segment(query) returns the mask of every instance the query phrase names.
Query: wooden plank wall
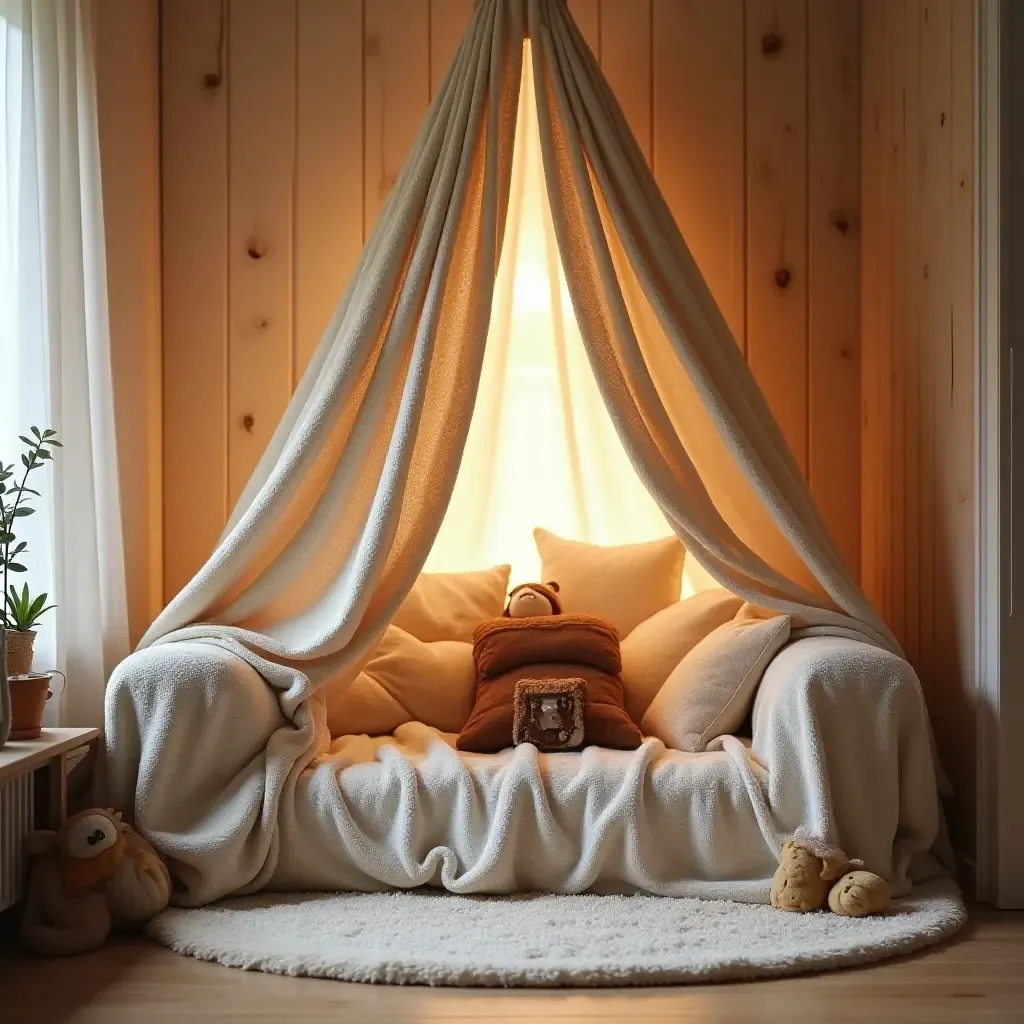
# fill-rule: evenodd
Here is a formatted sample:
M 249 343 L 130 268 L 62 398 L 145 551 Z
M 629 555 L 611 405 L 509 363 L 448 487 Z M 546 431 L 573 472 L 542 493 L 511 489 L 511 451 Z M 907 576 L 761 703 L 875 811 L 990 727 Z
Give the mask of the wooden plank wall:
M 176 0 L 162 3 L 163 103 L 165 597 L 172 597 L 205 560 L 307 362 L 472 13 L 472 0 Z M 569 0 L 571 10 L 606 72 L 665 196 L 770 401 L 853 572 L 860 567 L 859 286 L 860 0 Z
M 951 822 L 955 846 L 969 861 L 974 851 L 975 740 L 974 651 L 975 298 L 974 293 L 974 66 L 975 4 L 969 0 L 863 0 L 863 242 L 861 250 L 863 290 L 862 584 L 903 644 L 923 683 L 942 760 L 956 791 Z
M 160 129 L 159 6 L 157 0 L 107 0 L 94 6 L 94 54 L 107 265 L 107 286 L 118 467 L 130 640 L 135 644 L 164 604 L 162 533 L 162 474 L 161 441 L 162 415 L 160 226 Z

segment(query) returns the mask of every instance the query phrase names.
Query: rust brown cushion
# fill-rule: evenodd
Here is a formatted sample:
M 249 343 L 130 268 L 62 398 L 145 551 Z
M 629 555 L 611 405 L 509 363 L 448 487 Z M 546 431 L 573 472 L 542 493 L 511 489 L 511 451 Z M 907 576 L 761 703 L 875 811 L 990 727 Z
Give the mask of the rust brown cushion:
M 478 625 L 473 633 L 473 655 L 479 677 L 495 676 L 515 667 L 544 662 L 564 662 L 588 664 L 610 674 L 620 675 L 622 665 L 618 633 L 608 621 L 592 615 L 559 615 L 490 619 Z
M 497 620 L 479 625 L 474 636 L 474 656 L 478 670 L 474 706 L 456 744 L 459 750 L 491 754 L 513 745 L 514 704 L 516 685 L 521 679 L 584 679 L 587 691 L 584 746 L 595 745 L 618 749 L 635 749 L 642 742 L 641 732 L 625 711 L 617 633 L 608 622 L 591 616 L 560 616 Z

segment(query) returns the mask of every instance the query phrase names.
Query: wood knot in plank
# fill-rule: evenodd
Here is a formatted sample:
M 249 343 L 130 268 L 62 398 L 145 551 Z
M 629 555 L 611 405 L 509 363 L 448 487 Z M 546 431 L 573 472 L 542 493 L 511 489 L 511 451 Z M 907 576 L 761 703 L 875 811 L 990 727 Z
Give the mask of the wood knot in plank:
M 773 58 L 778 56 L 782 51 L 784 47 L 784 38 L 775 31 L 771 31 L 763 36 L 761 42 L 761 47 L 763 55 L 768 58 Z
M 247 413 L 242 419 L 242 427 L 249 433 L 253 433 L 254 419 L 253 415 Z
M 268 246 L 265 241 L 257 237 L 251 237 L 246 244 L 246 251 L 248 256 L 254 260 L 258 260 L 264 257 L 268 251 Z
M 841 235 L 846 236 L 856 230 L 857 224 L 857 217 L 856 213 L 842 209 L 838 209 L 831 212 L 829 216 L 829 222 Z
M 775 271 L 774 278 L 775 284 L 779 289 L 784 290 L 789 286 L 792 280 L 792 273 L 790 269 L 786 267 L 780 267 Z

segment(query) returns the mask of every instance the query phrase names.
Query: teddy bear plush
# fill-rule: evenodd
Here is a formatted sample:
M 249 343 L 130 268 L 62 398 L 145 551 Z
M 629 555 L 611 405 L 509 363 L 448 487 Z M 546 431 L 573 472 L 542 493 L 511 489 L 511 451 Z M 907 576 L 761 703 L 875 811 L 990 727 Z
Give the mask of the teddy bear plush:
M 166 866 L 150 844 L 111 810 L 92 808 L 70 817 L 58 831 L 34 831 L 26 839 L 26 849 L 31 861 L 29 889 L 21 929 L 21 940 L 26 947 L 41 954 L 64 955 L 86 952 L 101 945 L 112 929 L 135 926 L 148 920 L 169 904 L 172 883 Z
M 832 911 L 843 916 L 858 917 L 881 913 L 889 904 L 890 896 L 887 884 L 884 879 L 874 873 L 862 870 L 853 870 L 843 875 L 830 890 L 828 904 Z
M 821 909 L 827 904 L 832 911 L 843 916 L 858 917 L 882 912 L 889 904 L 889 891 L 886 882 L 879 876 L 864 870 L 861 861 L 847 858 L 841 850 L 811 836 L 807 831 L 801 828 L 794 837 L 783 844 L 779 864 L 772 881 L 770 893 L 771 905 L 777 909 L 796 912 L 807 912 Z
M 512 589 L 503 616 L 513 618 L 555 615 L 561 614 L 561 606 L 558 598 L 559 584 L 553 580 L 545 583 L 531 583 L 521 584 Z

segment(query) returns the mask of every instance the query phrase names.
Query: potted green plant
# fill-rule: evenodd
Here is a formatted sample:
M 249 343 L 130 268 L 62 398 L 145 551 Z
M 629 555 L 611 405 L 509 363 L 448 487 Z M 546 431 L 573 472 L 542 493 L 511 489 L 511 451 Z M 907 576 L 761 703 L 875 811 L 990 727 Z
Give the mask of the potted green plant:
M 41 617 L 55 606 L 47 603 L 47 594 L 31 595 L 26 583 L 19 590 L 12 580 L 13 575 L 26 572 L 25 557 L 28 552 L 27 542 L 19 539 L 17 532 L 19 521 L 35 512 L 31 503 L 32 497 L 40 497 L 39 492 L 28 486 L 28 477 L 53 459 L 53 449 L 62 447 L 54 431 L 31 427 L 31 436 L 19 437 L 25 448 L 21 456 L 21 470 L 17 472 L 14 464 L 5 465 L 0 461 L 0 577 L 2 581 L 3 602 L 0 608 L 0 620 L 5 630 L 5 642 L 8 676 L 21 676 L 30 673 L 34 649 L 35 627 Z

